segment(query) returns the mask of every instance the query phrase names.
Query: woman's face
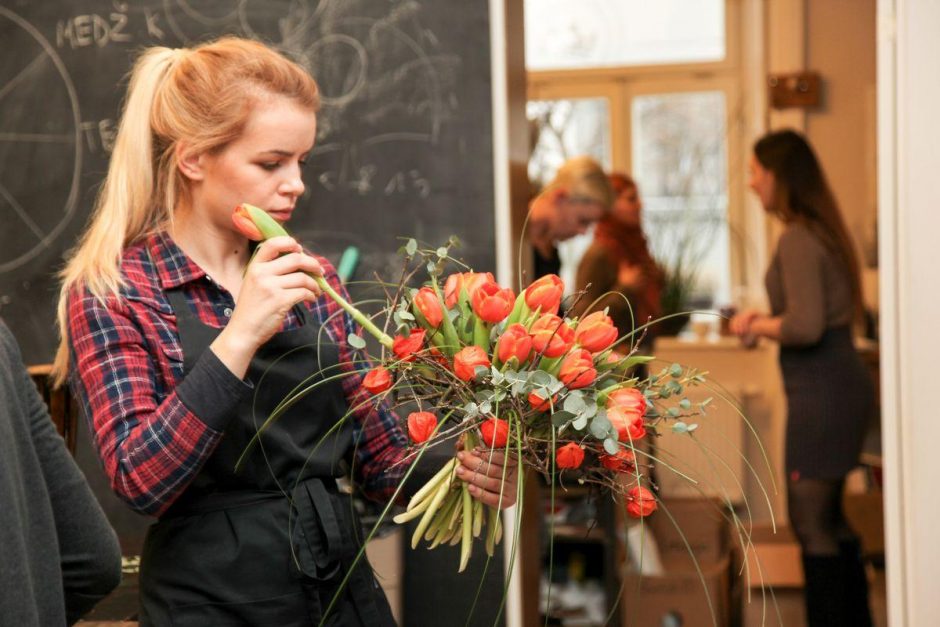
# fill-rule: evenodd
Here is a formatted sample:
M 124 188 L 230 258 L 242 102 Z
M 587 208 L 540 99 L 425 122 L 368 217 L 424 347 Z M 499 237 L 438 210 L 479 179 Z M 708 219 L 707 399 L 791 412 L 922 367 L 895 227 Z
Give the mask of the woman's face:
M 758 197 L 765 210 L 769 210 L 772 205 L 775 187 L 775 181 L 773 173 L 761 165 L 754 155 L 752 155 L 749 162 L 749 180 L 748 184 Z
M 316 118 L 314 113 L 283 97 L 274 96 L 265 99 L 255 107 L 241 136 L 218 153 L 199 155 L 198 160 L 200 177 L 192 181 L 193 210 L 214 224 L 226 229 L 234 230 L 231 219 L 232 210 L 239 204 L 248 203 L 262 208 L 282 223 L 288 220 L 305 188 L 301 178 L 305 161 L 314 144 L 316 132 Z
M 615 199 L 612 208 L 612 213 L 615 219 L 624 224 L 630 226 L 640 226 L 640 213 L 642 209 L 642 204 L 637 187 L 633 185 L 628 187 L 618 194 Z

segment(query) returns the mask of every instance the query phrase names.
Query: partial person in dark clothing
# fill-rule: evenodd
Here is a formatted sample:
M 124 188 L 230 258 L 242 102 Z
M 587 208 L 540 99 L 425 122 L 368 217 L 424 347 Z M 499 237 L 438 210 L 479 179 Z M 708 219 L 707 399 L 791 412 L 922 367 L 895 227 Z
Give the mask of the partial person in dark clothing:
M 854 349 L 851 326 L 862 309 L 859 268 L 853 245 L 817 158 L 805 139 L 794 131 L 785 130 L 767 134 L 755 144 L 751 165 L 750 185 L 767 211 L 783 222 L 785 227 L 765 278 L 771 309 L 770 315 L 754 310 L 743 311 L 731 320 L 731 329 L 748 342 L 762 336 L 780 343 L 780 361 L 787 399 L 786 460 L 789 517 L 801 546 L 805 578 L 806 611 L 809 627 L 867 627 L 872 624 L 858 538 L 847 522 L 841 501 L 846 474 L 858 464 L 864 434 L 875 409 L 871 377 Z
M 663 284 L 663 273 L 651 254 L 641 224 L 642 204 L 637 186 L 629 176 L 616 172 L 609 177 L 615 197 L 611 211 L 599 220 L 595 228 L 593 243 L 582 258 L 577 272 L 576 290 L 586 292 L 571 309 L 572 316 L 606 309 L 622 336 L 660 316 L 660 297 Z M 643 343 L 650 346 L 655 328 L 650 328 Z
M 559 274 L 561 263 L 556 246 L 557 243 L 585 233 L 590 226 L 608 213 L 614 197 L 606 175 L 600 165 L 592 157 L 581 156 L 570 159 L 563 164 L 553 179 L 530 203 L 527 231 L 528 238 L 534 249 L 534 279 L 549 274 Z
M 121 552 L 116 536 L 80 471 L 57 432 L 45 406 L 23 365 L 18 347 L 6 325 L 0 319 L 0 624 L 21 627 L 45 627 L 74 623 L 119 584 L 121 575 Z

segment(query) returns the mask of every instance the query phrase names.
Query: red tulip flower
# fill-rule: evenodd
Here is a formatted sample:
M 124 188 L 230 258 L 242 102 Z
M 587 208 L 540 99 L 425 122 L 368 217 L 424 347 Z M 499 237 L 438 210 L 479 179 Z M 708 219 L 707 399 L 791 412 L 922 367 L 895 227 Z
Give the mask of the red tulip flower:
M 496 323 L 505 319 L 512 311 L 516 296 L 510 288 L 501 288 L 496 282 L 486 281 L 478 284 L 471 297 L 473 311 L 482 320 L 489 323 Z
M 265 239 L 264 235 L 255 223 L 247 209 L 242 205 L 238 205 L 234 210 L 232 216 L 233 223 L 237 230 L 244 236 L 250 240 L 255 241 L 261 241 Z
M 622 388 L 612 392 L 608 395 L 606 404 L 608 408 L 619 407 L 624 413 L 632 415 L 635 417 L 641 417 L 645 415 L 647 407 L 647 402 L 646 398 L 642 392 L 635 388 Z
M 592 355 L 587 349 L 576 349 L 570 353 L 562 360 L 558 376 L 559 380 L 565 384 L 569 389 L 577 389 L 586 387 L 592 384 L 595 380 L 597 376 L 597 372 L 594 367 Z
M 575 333 L 575 341 L 583 348 L 593 353 L 601 352 L 609 347 L 618 337 L 618 331 L 610 317 L 600 310 L 588 315 L 578 323 Z
M 484 350 L 477 346 L 473 345 L 464 348 L 454 355 L 454 373 L 461 379 L 468 382 L 474 380 L 476 375 L 475 369 L 480 366 L 489 368 L 491 363 L 487 354 Z
M 504 420 L 492 417 L 482 422 L 480 426 L 481 437 L 484 444 L 491 448 L 504 448 L 508 440 L 509 430 L 509 424 Z
M 393 341 L 392 351 L 399 360 L 411 362 L 415 360 L 415 356 L 422 348 L 425 338 L 425 331 L 422 329 L 411 329 L 409 336 L 396 335 Z
M 497 356 L 500 361 L 504 363 L 508 362 L 511 358 L 515 358 L 521 364 L 527 362 L 532 350 L 532 339 L 523 325 L 516 323 L 507 327 L 503 333 L 499 337 L 496 349 Z
M 618 439 L 623 442 L 635 442 L 645 437 L 646 431 L 643 419 L 635 414 L 620 406 L 609 407 L 607 411 L 607 417 L 618 433 Z
M 549 410 L 554 402 L 556 402 L 557 396 L 556 394 L 552 399 L 544 398 L 537 392 L 534 390 L 528 394 L 528 401 L 530 405 L 534 410 L 543 412 Z
M 630 489 L 627 493 L 626 500 L 626 510 L 629 515 L 634 518 L 641 518 L 647 516 L 655 511 L 658 506 L 653 494 L 646 488 L 639 486 Z
M 564 469 L 572 469 L 577 468 L 582 464 L 584 457 L 584 449 L 573 441 L 558 448 L 555 455 L 556 463 L 556 467 Z
M 599 461 L 604 468 L 620 473 L 627 472 L 631 472 L 635 470 L 635 456 L 633 452 L 625 449 L 620 449 L 615 456 L 604 454 L 599 456 Z
M 553 314 L 542 314 L 530 328 L 529 332 L 533 339 L 533 347 L 535 351 L 549 358 L 559 357 L 568 351 L 574 340 L 574 331 L 560 318 Z
M 563 294 L 564 286 L 563 282 L 557 275 L 551 274 L 540 278 L 528 286 L 525 291 L 525 301 L 527 306 L 533 311 L 537 309 L 542 313 L 557 314 Z
M 491 272 L 483 273 L 465 272 L 467 273 L 454 273 L 448 276 L 445 282 L 444 293 L 445 307 L 452 308 L 458 302 L 462 289 L 466 288 L 468 295 L 471 299 L 475 290 L 481 283 L 488 282 L 496 282 Z
M 377 367 L 367 373 L 363 379 L 362 386 L 370 393 L 374 395 L 381 393 L 389 389 L 392 384 L 392 379 L 389 371 L 383 367 Z
M 441 324 L 443 317 L 443 311 L 441 305 L 433 288 L 429 287 L 423 287 L 415 293 L 413 300 L 414 305 L 426 320 L 431 327 L 436 328 Z
M 433 434 L 437 426 L 437 418 L 432 412 L 420 411 L 411 413 L 407 419 L 407 424 L 409 436 L 413 442 L 419 444 L 428 440 Z

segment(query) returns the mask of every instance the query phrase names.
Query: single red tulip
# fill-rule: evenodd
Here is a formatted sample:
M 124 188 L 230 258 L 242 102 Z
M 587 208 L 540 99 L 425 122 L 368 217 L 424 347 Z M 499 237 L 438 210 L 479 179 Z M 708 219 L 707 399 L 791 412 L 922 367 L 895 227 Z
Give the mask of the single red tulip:
M 536 391 L 534 390 L 529 393 L 527 400 L 532 408 L 537 411 L 548 411 L 557 400 L 557 394 L 552 399 L 544 398 Z
M 417 354 L 422 348 L 425 338 L 425 331 L 422 329 L 411 329 L 409 336 L 396 335 L 393 341 L 392 351 L 399 360 L 411 362 L 415 360 Z
M 527 306 L 533 311 L 537 309 L 542 313 L 557 314 L 562 298 L 564 287 L 563 281 L 556 275 L 550 274 L 542 277 L 535 281 L 526 288 L 525 293 L 525 301 Z
M 646 430 L 642 417 L 637 417 L 635 413 L 629 411 L 620 406 L 609 407 L 607 411 L 607 417 L 618 433 L 618 439 L 623 442 L 635 442 L 646 436 Z
M 597 374 L 591 353 L 585 349 L 575 349 L 562 360 L 558 376 L 559 380 L 565 384 L 569 389 L 577 389 L 586 387 L 590 385 L 595 381 Z
M 481 440 L 490 448 L 505 448 L 508 440 L 509 430 L 509 424 L 504 420 L 492 417 L 483 421 L 480 426 Z
M 634 518 L 641 518 L 647 516 L 655 511 L 658 506 L 654 496 L 647 488 L 640 486 L 631 488 L 627 493 L 626 500 L 626 510 L 629 515 Z
M 363 379 L 362 386 L 370 393 L 374 395 L 381 393 L 389 389 L 392 384 L 392 380 L 390 372 L 385 367 L 377 367 L 367 373 Z
M 601 352 L 609 347 L 618 337 L 618 331 L 610 317 L 601 311 L 597 311 L 588 315 L 582 320 L 578 322 L 575 332 L 575 341 L 583 348 L 593 353 Z
M 582 464 L 584 457 L 584 451 L 582 447 L 572 441 L 560 447 L 556 451 L 555 457 L 556 461 L 556 467 L 564 469 L 572 469 L 577 468 Z
M 629 414 L 635 417 L 641 417 L 645 415 L 647 407 L 647 399 L 641 391 L 635 388 L 623 388 L 613 391 L 608 395 L 606 404 L 608 408 L 619 407 L 625 414 Z
M 559 357 L 568 351 L 574 340 L 574 332 L 562 319 L 553 314 L 542 314 L 530 328 L 529 332 L 533 339 L 533 347 L 535 351 L 549 358 Z
M 633 452 L 625 449 L 621 449 L 614 455 L 603 454 L 599 456 L 599 461 L 604 468 L 620 473 L 627 472 L 631 472 L 635 470 L 635 456 Z
M 428 440 L 433 434 L 437 426 L 437 418 L 432 412 L 420 411 L 409 414 L 407 422 L 409 436 L 414 443 L 422 443 Z
M 427 321 L 431 327 L 436 328 L 441 324 L 443 317 L 443 311 L 439 300 L 433 288 L 429 287 L 423 287 L 413 296 L 413 303 Z
M 469 297 L 472 299 L 473 294 L 478 285 L 485 282 L 496 282 L 491 272 L 483 273 L 465 272 L 467 273 L 454 273 L 448 276 L 445 282 L 444 292 L 445 306 L 450 309 L 457 303 L 462 289 L 466 288 Z
M 473 311 L 482 320 L 489 323 L 496 323 L 505 319 L 512 311 L 516 296 L 510 288 L 501 288 L 496 282 L 486 281 L 478 284 L 471 297 Z
M 250 240 L 255 241 L 261 241 L 265 239 L 259 228 L 256 225 L 247 209 L 242 205 L 238 205 L 234 210 L 232 216 L 233 223 L 237 230 L 244 236 Z
M 498 359 L 504 363 L 508 362 L 511 358 L 515 357 L 520 364 L 525 363 L 528 359 L 532 350 L 532 339 L 525 328 L 522 324 L 517 323 L 508 326 L 500 336 L 497 343 L 496 351 Z
M 470 345 L 460 350 L 453 358 L 455 374 L 461 379 L 468 382 L 474 380 L 476 375 L 475 369 L 479 366 L 490 367 L 491 363 L 487 354 L 482 348 L 474 345 Z

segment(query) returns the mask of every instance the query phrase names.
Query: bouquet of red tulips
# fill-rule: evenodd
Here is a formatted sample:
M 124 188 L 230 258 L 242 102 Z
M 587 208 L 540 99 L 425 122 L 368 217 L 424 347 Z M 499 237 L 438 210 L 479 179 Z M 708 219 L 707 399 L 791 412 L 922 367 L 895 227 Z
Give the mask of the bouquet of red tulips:
M 620 337 L 609 316 L 601 310 L 573 320 L 559 315 L 564 289 L 561 278 L 553 275 L 542 277 L 518 293 L 497 283 L 490 273 L 458 272 L 446 276 L 450 246 L 422 251 L 412 239 L 402 249 L 408 261 L 421 260 L 389 296 L 384 313 L 389 334 L 320 281 L 325 290 L 383 345 L 382 354 L 371 359 L 377 365 L 363 378 L 363 385 L 381 403 L 418 406 L 406 418 L 406 429 L 418 455 L 441 438 L 457 438 L 466 449 L 481 446 L 517 456 L 520 487 L 523 467 L 533 468 L 549 477 L 560 473 L 574 481 L 594 484 L 623 497 L 629 516 L 645 517 L 658 507 L 647 477 L 651 458 L 642 441 L 663 428 L 689 433 L 698 427 L 689 419 L 704 412 L 708 401 L 693 405 L 684 395 L 685 387 L 705 382 L 702 373 L 676 364 L 642 378 L 633 376 L 637 366 L 654 358 L 635 354 L 633 336 Z M 432 548 L 442 543 L 461 544 L 460 571 L 467 565 L 474 538 L 485 534 L 485 549 L 491 555 L 502 534 L 498 512 L 471 498 L 465 482 L 455 480 L 456 460 L 451 461 L 414 495 L 396 522 L 420 519 L 412 538 L 413 548 L 425 539 Z M 245 233 L 257 239 L 285 234 L 283 228 L 260 209 L 242 204 L 233 217 Z M 419 269 L 425 269 L 429 278 L 419 287 L 409 287 Z M 347 339 L 355 348 L 365 348 L 363 339 L 353 335 Z

